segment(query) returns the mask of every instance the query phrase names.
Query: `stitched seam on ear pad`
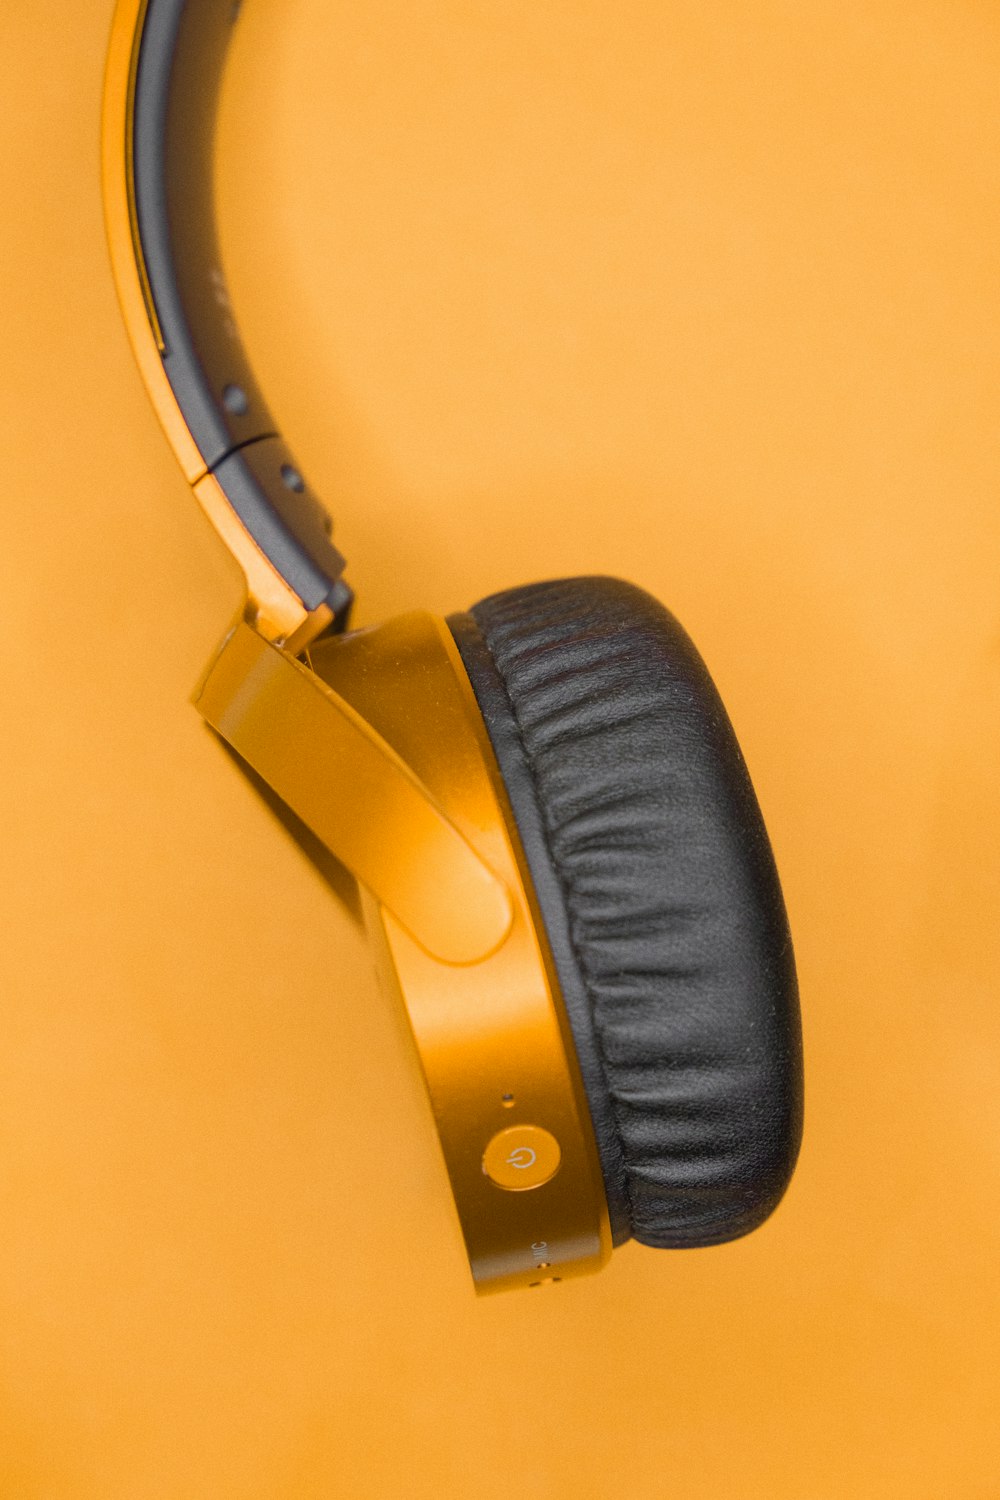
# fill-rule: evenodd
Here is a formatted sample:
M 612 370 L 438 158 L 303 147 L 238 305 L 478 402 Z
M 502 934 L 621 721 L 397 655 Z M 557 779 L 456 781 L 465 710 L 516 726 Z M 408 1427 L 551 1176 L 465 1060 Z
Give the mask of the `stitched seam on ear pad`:
M 586 579 L 519 589 L 483 602 L 473 612 L 507 696 L 566 910 L 573 959 L 584 979 L 593 1014 L 594 1040 L 624 1155 L 626 1185 L 635 1237 L 660 1247 L 716 1243 L 754 1229 L 780 1199 L 794 1163 L 802 1119 L 797 998 L 787 925 L 767 838 L 735 738 L 702 663 L 676 621 L 642 591 L 609 579 Z

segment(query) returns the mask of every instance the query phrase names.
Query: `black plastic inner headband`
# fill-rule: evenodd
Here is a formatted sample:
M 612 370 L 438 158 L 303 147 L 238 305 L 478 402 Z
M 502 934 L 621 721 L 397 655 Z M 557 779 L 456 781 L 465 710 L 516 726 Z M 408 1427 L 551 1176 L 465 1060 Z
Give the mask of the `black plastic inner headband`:
M 206 470 L 215 474 L 239 518 L 270 561 L 310 611 L 326 601 L 340 615 L 351 597 L 340 578 L 345 562 L 330 540 L 330 516 L 309 490 L 279 436 L 241 345 L 221 267 L 213 201 L 212 142 L 225 51 L 240 6 L 232 0 L 149 0 L 142 25 L 134 99 L 132 164 L 138 234 L 163 343 L 162 361 L 178 405 L 204 459 Z

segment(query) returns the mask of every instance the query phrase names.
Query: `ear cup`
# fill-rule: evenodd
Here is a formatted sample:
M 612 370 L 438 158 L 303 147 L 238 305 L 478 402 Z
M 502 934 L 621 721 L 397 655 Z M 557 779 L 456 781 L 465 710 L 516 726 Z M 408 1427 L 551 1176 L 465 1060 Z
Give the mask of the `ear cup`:
M 615 1243 L 632 1236 L 657 1248 L 709 1245 L 740 1236 L 758 1226 L 780 1200 L 795 1164 L 802 1129 L 802 1068 L 797 986 L 784 904 L 762 817 L 729 720 L 701 659 L 675 618 L 644 591 L 616 579 L 585 578 L 528 586 L 493 596 L 449 621 L 489 733 L 518 828 L 572 1028 L 601 1158 Z

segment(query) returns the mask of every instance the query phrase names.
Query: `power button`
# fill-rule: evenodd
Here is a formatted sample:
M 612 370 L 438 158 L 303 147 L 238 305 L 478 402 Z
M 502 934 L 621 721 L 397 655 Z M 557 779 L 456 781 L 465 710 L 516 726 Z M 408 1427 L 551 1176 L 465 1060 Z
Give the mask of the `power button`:
M 483 1156 L 483 1170 L 498 1187 L 513 1191 L 523 1191 L 541 1186 L 554 1176 L 560 1165 L 561 1151 L 558 1141 L 551 1133 L 540 1127 L 527 1124 L 509 1127 L 497 1133 L 489 1142 Z

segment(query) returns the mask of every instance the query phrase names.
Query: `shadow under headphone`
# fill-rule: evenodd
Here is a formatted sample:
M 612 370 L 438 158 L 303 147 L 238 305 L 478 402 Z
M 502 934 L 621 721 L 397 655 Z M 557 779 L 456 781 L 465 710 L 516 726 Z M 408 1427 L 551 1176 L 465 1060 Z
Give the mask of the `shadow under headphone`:
M 628 1237 L 659 1248 L 713 1245 L 752 1231 L 779 1202 L 795 1164 L 802 1129 L 802 1071 L 797 989 L 787 920 L 767 835 L 735 736 L 700 656 L 673 616 L 638 587 L 603 576 L 539 583 L 495 595 L 446 620 L 416 613 L 363 632 L 347 630 L 351 598 L 328 518 L 278 434 L 240 344 L 216 245 L 210 164 L 212 130 L 226 44 L 239 8 L 232 0 L 118 0 L 107 67 L 103 137 L 106 218 L 119 296 L 141 373 L 190 485 L 247 579 L 247 607 L 210 666 L 196 703 L 209 723 L 358 879 L 386 982 L 400 993 L 412 1024 L 477 1289 L 537 1285 L 596 1268 Z

